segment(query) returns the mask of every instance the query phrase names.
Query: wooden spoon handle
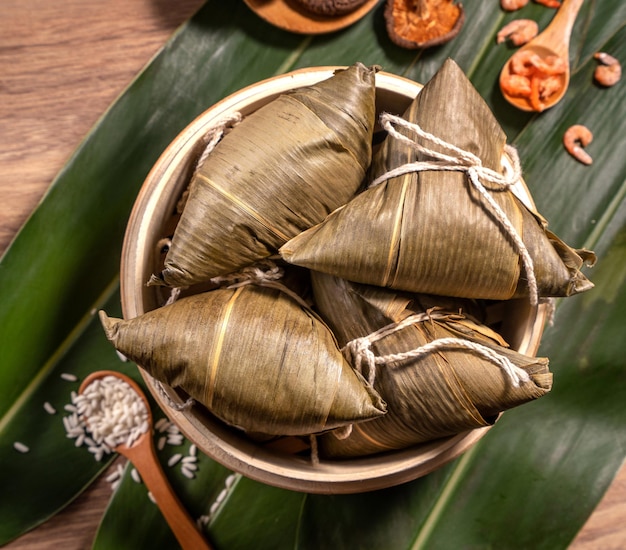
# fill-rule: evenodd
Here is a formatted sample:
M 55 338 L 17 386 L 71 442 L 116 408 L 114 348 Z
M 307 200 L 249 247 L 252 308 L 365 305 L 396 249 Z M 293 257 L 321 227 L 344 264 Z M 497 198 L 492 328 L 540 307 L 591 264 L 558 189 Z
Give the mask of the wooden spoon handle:
M 553 50 L 561 57 L 568 55 L 570 37 L 576 18 L 584 0 L 563 0 L 561 5 L 551 22 L 541 34 L 541 41 L 547 45 L 551 45 Z
M 158 459 L 149 435 L 143 437 L 144 441 L 138 442 L 130 448 L 123 447 L 117 450 L 129 459 L 138 471 L 144 483 L 154 498 L 158 506 L 181 546 L 185 550 L 211 550 L 210 546 L 198 529 L 196 525 L 174 492 L 166 477 Z

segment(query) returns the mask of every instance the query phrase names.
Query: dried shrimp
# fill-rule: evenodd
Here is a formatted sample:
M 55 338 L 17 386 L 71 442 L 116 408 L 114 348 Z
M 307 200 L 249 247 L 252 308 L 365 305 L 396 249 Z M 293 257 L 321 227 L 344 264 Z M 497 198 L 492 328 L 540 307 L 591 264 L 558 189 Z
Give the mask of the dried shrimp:
M 516 46 L 520 46 L 528 42 L 538 34 L 538 25 L 534 20 L 528 19 L 517 19 L 510 22 L 501 29 L 497 34 L 497 43 L 499 44 L 508 39 Z
M 558 0 L 535 0 L 536 3 L 550 8 L 558 8 L 561 6 L 561 2 Z
M 520 51 L 512 57 L 509 63 L 509 73 L 501 81 L 501 88 L 503 92 L 511 96 L 528 98 L 529 106 L 534 110 L 540 112 L 545 109 L 546 102 L 551 96 L 560 92 L 565 84 L 563 78 L 567 68 L 566 61 L 557 55 L 548 55 L 543 57 L 531 51 Z
M 592 132 L 586 126 L 577 124 L 572 126 L 565 131 L 563 138 L 563 144 L 568 153 L 581 163 L 588 165 L 592 164 L 592 158 L 583 148 L 592 142 L 593 136 Z
M 618 59 L 604 52 L 599 52 L 594 54 L 594 58 L 600 63 L 594 73 L 594 78 L 598 84 L 608 87 L 615 85 L 621 78 L 621 65 Z
M 506 11 L 515 11 L 527 5 L 529 0 L 501 0 L 501 8 Z

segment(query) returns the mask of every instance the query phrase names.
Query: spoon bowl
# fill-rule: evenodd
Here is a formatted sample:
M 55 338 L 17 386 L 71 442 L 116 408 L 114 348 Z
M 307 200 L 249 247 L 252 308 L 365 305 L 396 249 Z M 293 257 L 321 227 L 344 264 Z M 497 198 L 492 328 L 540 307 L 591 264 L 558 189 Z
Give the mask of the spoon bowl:
M 178 541 L 183 549 L 209 550 L 211 548 L 197 528 L 195 523 L 186 510 L 174 492 L 165 475 L 157 456 L 152 436 L 153 428 L 153 422 L 150 407 L 145 395 L 137 383 L 129 377 L 116 371 L 103 370 L 94 372 L 85 378 L 79 388 L 79 393 L 83 394 L 88 387 L 95 381 L 109 376 L 113 376 L 128 384 L 131 388 L 141 399 L 147 411 L 148 430 L 142 434 L 129 445 L 125 443 L 116 445 L 113 450 L 127 458 L 136 468 Z
M 545 30 L 518 50 L 504 65 L 501 72 L 499 81 L 501 90 L 504 97 L 508 102 L 517 108 L 526 111 L 542 111 L 556 105 L 563 97 L 569 85 L 570 76 L 569 55 L 569 44 L 574 23 L 584 0 L 563 0 L 561 6 L 552 20 Z M 539 108 L 530 101 L 528 97 L 513 95 L 508 91 L 505 83 L 511 75 L 511 63 L 513 59 L 528 54 L 535 54 L 542 59 L 554 56 L 564 61 L 565 69 L 564 73 L 558 75 L 559 85 L 555 92 L 547 96 Z

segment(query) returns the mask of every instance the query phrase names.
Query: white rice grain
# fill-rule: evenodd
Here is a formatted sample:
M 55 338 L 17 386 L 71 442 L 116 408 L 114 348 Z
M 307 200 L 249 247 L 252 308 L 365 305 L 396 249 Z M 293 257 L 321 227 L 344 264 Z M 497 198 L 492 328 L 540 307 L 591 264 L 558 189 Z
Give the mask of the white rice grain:
M 60 377 L 66 381 L 75 382 L 79 379 L 78 378 L 76 375 L 69 373 L 61 373 Z
M 184 441 L 184 438 L 182 434 L 173 434 L 169 433 L 167 437 L 167 442 L 169 445 L 176 446 L 182 445 Z
M 131 476 L 133 480 L 137 483 L 141 483 L 142 481 L 138 471 L 134 468 L 132 468 L 131 471 Z
M 175 465 L 181 460 L 182 456 L 180 453 L 178 453 L 171 456 L 167 463 L 169 467 L 173 467 Z
M 181 473 L 186 477 L 190 479 L 194 479 L 195 477 L 195 472 L 192 471 L 187 469 L 186 465 L 181 468 Z
M 91 383 L 80 395 L 73 391 L 71 395 L 71 403 L 64 407 L 70 414 L 62 419 L 68 437 L 76 439 L 76 446 L 84 445 L 94 456 L 95 460 L 100 461 L 106 455 L 110 454 L 114 448 L 121 444 L 132 445 L 141 434 L 148 432 L 148 411 L 142 399 L 127 383 L 115 376 L 107 376 Z
M 209 523 L 210 519 L 210 515 L 209 515 L 203 514 L 205 515 L 201 515 L 196 521 L 196 524 L 199 529 L 201 529 Z
M 19 452 L 22 453 L 28 453 L 30 450 L 30 448 L 22 442 L 16 441 L 13 444 L 14 449 Z
M 160 431 L 158 432 L 162 433 L 167 430 L 167 428 L 170 423 L 167 418 L 162 417 L 155 424 L 155 430 Z
M 57 412 L 50 402 L 46 401 L 43 405 L 44 409 L 48 414 L 53 415 Z
M 225 483 L 225 487 L 228 489 L 233 486 L 235 482 L 237 479 L 237 474 L 231 474 L 226 478 Z
M 108 475 L 105 479 L 107 482 L 111 483 L 119 479 L 120 477 L 120 473 L 116 468 L 112 473 Z

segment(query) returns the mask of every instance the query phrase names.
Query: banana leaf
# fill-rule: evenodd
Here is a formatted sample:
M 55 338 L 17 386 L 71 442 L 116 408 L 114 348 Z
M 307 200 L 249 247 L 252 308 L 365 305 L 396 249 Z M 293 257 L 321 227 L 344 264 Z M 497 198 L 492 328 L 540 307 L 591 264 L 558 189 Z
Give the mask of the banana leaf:
M 554 13 L 532 2 L 520 12 L 505 14 L 491 2 L 466 3 L 466 22 L 460 34 L 444 47 L 415 53 L 395 48 L 385 35 L 382 3 L 365 18 L 345 31 L 315 38 L 292 35 L 264 24 L 241 3 L 211 1 L 174 37 L 103 117 L 52 185 L 49 192 L 0 261 L 0 348 L 3 352 L 0 387 L 0 484 L 6 497 L 0 503 L 0 545 L 46 520 L 83 490 L 103 467 L 82 449 L 74 449 L 59 425 L 61 414 L 40 418 L 43 399 L 62 409 L 70 388 L 58 375 L 107 368 L 135 371 L 131 364 L 120 364 L 90 312 L 98 306 L 114 312 L 117 301 L 116 280 L 122 236 L 128 214 L 145 174 L 175 135 L 203 109 L 243 86 L 293 68 L 320 65 L 379 64 L 386 70 L 426 83 L 448 56 L 456 60 L 493 110 L 509 139 L 520 151 L 526 183 L 551 229 L 568 242 L 596 250 L 599 264 L 588 274 L 596 286 L 590 293 L 559 302 L 553 326 L 546 330 L 540 354 L 549 357 L 555 378 L 553 391 L 542 400 L 506 413 L 474 449 L 446 467 L 416 481 L 381 491 L 357 495 L 315 496 L 281 490 L 239 477 L 210 515 L 229 475 L 207 460 L 207 483 L 179 479 L 176 487 L 190 511 L 210 516 L 205 530 L 218 548 L 478 548 L 566 548 L 593 510 L 624 460 L 626 437 L 623 324 L 626 305 L 626 120 L 623 114 L 624 86 L 601 90 L 592 83 L 593 52 L 603 50 L 626 60 L 626 4 L 617 0 L 585 1 L 574 29 L 571 52 L 573 71 L 570 89 L 561 104 L 540 115 L 516 112 L 502 99 L 497 86 L 498 72 L 513 50 L 495 44 L 495 33 L 507 21 L 520 17 L 536 18 L 543 29 Z M 155 507 L 127 474 L 110 504 L 95 543 L 96 548 L 175 548 Z M 588 150 L 595 159 L 591 168 L 578 165 L 562 148 L 561 135 L 573 123 L 585 123 L 596 135 Z M 20 454 L 12 446 L 16 440 L 31 446 L 31 453 Z

